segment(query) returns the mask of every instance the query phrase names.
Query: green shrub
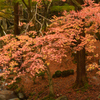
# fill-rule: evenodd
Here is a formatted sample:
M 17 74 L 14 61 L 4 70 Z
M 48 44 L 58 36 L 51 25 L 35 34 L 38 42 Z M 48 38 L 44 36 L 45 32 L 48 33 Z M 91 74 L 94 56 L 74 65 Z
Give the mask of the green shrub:
M 72 70 L 66 70 L 62 71 L 62 77 L 66 77 L 70 75 L 73 75 L 74 74 L 74 70 L 70 69 Z
M 54 78 L 61 77 L 61 71 L 59 70 L 55 72 L 55 75 L 54 73 L 52 77 Z
M 61 71 L 59 70 L 55 72 L 56 77 L 60 77 L 61 75 Z
M 66 10 L 66 11 L 75 10 L 75 7 L 73 6 L 71 6 L 66 3 L 65 5 L 61 6 L 52 6 L 50 10 L 51 11 L 53 12 L 54 11 L 60 12 Z
M 63 76 L 61 77 L 66 77 L 70 75 L 73 75 L 74 74 L 74 70 L 72 69 L 68 70 L 65 70 L 61 72 L 60 70 L 56 71 L 53 75 L 52 77 L 55 78 L 60 77 Z
M 52 78 L 56 78 L 56 75 L 54 74 L 53 73 Z

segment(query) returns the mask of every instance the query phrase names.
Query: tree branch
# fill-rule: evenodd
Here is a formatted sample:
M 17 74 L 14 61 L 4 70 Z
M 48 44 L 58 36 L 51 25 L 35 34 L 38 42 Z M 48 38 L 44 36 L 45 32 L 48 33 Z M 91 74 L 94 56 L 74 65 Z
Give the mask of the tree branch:
M 26 4 L 24 0 L 22 0 L 22 1 L 27 8 L 28 10 L 29 8 L 27 4 Z
M 50 22 L 52 22 L 47 18 L 38 13 L 36 14 L 41 17 Z
M 72 1 L 81 11 L 82 7 L 76 0 L 72 0 Z

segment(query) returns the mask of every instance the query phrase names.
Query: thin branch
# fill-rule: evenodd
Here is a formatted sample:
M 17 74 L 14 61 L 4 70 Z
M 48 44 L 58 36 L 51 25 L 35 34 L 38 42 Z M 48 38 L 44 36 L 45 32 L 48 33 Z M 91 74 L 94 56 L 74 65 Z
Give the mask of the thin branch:
M 1 11 L 0 12 L 1 12 L 5 14 L 11 14 L 13 13 L 9 13 Z
M 7 14 L 14 15 L 12 13 L 8 13 L 6 12 L 0 11 L 1 12 L 5 14 Z M 24 16 L 22 14 L 14 14 L 17 15 Z
M 26 33 L 30 24 L 32 21 L 35 15 L 35 13 L 32 18 L 29 22 L 26 27 L 25 34 L 26 36 Z
M 48 21 L 51 22 L 49 19 L 43 16 L 38 13 L 36 14 Z
M 6 31 L 5 33 L 3 26 L 1 24 L 1 27 L 3 31 L 4 35 L 6 35 Z
M 40 30 L 39 31 L 43 37 L 42 28 L 43 24 L 40 23 L 42 22 L 39 22 L 35 17 L 35 19 L 41 26 Z M 37 13 L 37 4 L 36 6 L 36 15 Z
M 35 19 L 41 26 L 40 30 L 39 30 L 42 36 L 43 36 L 42 29 L 43 24 L 42 24 L 36 19 Z
M 26 36 L 26 33 L 30 24 L 36 15 L 36 11 L 35 13 L 29 22 L 26 27 L 25 34 Z M 37 5 L 36 4 L 36 6 L 37 6 Z
M 50 6 L 51 6 L 52 0 L 51 0 L 47 8 L 47 14 L 48 14 Z
M 10 21 L 11 20 L 5 17 L 0 15 L 0 17 L 1 17 Z
M 70 0 L 80 9 L 82 9 L 82 6 L 75 0 Z
M 24 0 L 22 0 L 22 1 L 27 8 L 28 10 L 29 8 L 27 4 L 26 4 Z

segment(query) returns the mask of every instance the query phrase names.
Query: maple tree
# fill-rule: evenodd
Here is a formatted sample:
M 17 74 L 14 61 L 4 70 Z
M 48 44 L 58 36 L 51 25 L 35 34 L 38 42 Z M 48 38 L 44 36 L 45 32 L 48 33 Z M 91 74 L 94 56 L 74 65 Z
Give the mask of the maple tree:
M 75 85 L 75 87 L 81 87 L 85 85 L 85 83 L 87 83 L 86 71 L 85 64 L 85 52 L 93 52 L 93 51 L 95 47 L 94 45 L 93 47 L 93 44 L 96 40 L 94 36 L 99 32 L 99 15 L 98 17 L 99 13 L 99 4 L 92 3 L 95 1 L 91 1 L 91 0 L 89 1 L 85 1 L 85 4 L 83 6 L 81 11 L 76 11 L 78 12 L 72 11 L 71 10 L 70 15 L 68 12 L 64 12 L 64 16 L 60 17 L 55 17 L 53 21 L 54 21 L 52 26 L 52 28 L 50 28 L 50 32 L 53 32 L 59 34 L 57 35 L 62 34 L 64 34 L 66 37 L 67 42 L 68 40 L 67 44 L 68 46 L 70 44 L 72 48 L 72 51 L 76 51 L 77 53 L 77 75 Z M 84 7 L 86 6 L 88 5 L 88 7 Z M 97 63 L 95 66 L 97 67 Z M 74 41 L 74 42 L 72 41 L 73 39 Z M 68 43 L 69 41 L 69 44 Z
M 82 10 L 77 12 L 73 11 L 69 12 L 71 13 L 64 11 L 63 16 L 59 17 L 54 16 L 51 25 L 49 25 L 48 30 L 43 33 L 47 34 L 43 36 L 37 36 L 36 32 L 34 31 L 27 32 L 27 34 L 25 35 L 16 36 L 16 37 L 10 34 L 2 37 L 1 36 L 0 41 L 3 41 L 3 48 L 0 49 L 0 65 L 3 69 L 4 73 L 2 73 L 4 79 L 8 79 L 12 73 L 14 77 L 12 81 L 7 80 L 9 84 L 15 83 L 17 78 L 29 73 L 34 77 L 36 73 L 46 70 L 47 72 L 49 82 L 49 86 L 50 94 L 52 95 L 54 94 L 53 89 L 53 84 L 51 75 L 49 67 L 50 61 L 55 61 L 59 63 L 63 62 L 62 61 L 62 57 L 67 57 L 67 53 L 72 50 L 72 53 L 76 51 L 78 56 L 77 61 L 77 70 L 76 87 L 80 87 L 84 86 L 87 81 L 85 65 L 85 52 L 93 52 L 95 47 L 94 45 L 93 45 L 96 40 L 94 36 L 98 31 L 99 33 L 100 21 L 99 23 L 100 15 L 100 9 L 99 4 L 96 4 L 92 2 L 94 1 L 90 1 L 88 7 L 84 7 L 88 4 L 87 3 L 86 1 L 84 5 Z M 96 65 L 93 66 L 97 67 Z

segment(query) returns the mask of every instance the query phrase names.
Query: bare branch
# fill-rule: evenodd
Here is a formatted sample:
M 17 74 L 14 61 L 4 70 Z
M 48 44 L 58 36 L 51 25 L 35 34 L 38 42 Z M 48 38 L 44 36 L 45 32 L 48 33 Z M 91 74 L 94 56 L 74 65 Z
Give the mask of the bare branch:
M 47 18 L 43 16 L 38 13 L 36 14 L 48 21 L 51 22 L 50 19 Z
M 22 0 L 22 1 L 27 8 L 28 10 L 29 8 L 27 4 L 26 4 L 24 0 Z
M 9 13 L 1 11 L 0 12 L 1 12 L 5 14 L 11 14 L 13 13 Z
M 1 27 L 3 31 L 4 35 L 6 35 L 6 31 L 5 33 L 3 26 L 1 24 Z
M 47 8 L 47 14 L 48 14 L 50 6 L 52 2 L 52 0 L 51 0 Z
M 82 9 L 82 7 L 76 0 L 72 0 L 73 3 L 80 9 Z
M 36 15 L 36 11 L 35 13 L 29 22 L 26 27 L 25 34 L 26 36 L 26 33 L 30 24 Z M 37 5 L 36 4 L 36 6 L 37 6 Z

